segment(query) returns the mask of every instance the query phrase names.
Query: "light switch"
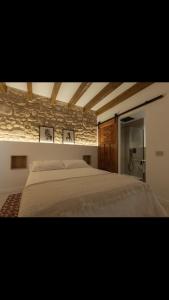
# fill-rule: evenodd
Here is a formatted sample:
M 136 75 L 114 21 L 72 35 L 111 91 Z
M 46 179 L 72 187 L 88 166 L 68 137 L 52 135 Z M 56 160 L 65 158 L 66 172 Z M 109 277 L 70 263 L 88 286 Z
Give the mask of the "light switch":
M 163 156 L 164 154 L 164 152 L 162 151 L 156 151 L 155 154 L 156 152 L 156 156 Z

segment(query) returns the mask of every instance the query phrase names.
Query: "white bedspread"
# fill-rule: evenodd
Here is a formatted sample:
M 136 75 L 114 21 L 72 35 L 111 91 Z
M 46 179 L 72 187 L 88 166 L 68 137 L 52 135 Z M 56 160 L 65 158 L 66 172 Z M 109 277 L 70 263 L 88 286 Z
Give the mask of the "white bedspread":
M 92 168 L 82 168 L 78 169 L 70 169 L 36 172 L 31 172 L 29 176 L 22 196 L 20 209 L 19 212 L 19 217 L 160 217 L 167 216 L 167 214 L 156 197 L 152 192 L 148 185 L 130 176 L 115 174 Z

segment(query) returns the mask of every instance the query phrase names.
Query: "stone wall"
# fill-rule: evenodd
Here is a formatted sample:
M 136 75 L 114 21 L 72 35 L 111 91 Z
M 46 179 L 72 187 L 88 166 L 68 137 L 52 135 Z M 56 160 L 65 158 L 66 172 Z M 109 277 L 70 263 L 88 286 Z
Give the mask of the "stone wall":
M 55 128 L 55 143 L 62 143 L 62 129 L 68 129 L 75 130 L 75 143 L 83 145 L 97 145 L 97 121 L 95 113 L 92 110 L 84 114 L 82 108 L 78 107 L 68 108 L 67 104 L 59 101 L 57 101 L 57 105 L 51 107 L 50 100 L 44 97 L 34 95 L 32 100 L 29 99 L 27 93 L 12 88 L 8 88 L 8 93 L 0 92 L 0 140 L 7 140 L 24 141 L 39 142 L 39 126 L 50 126 Z

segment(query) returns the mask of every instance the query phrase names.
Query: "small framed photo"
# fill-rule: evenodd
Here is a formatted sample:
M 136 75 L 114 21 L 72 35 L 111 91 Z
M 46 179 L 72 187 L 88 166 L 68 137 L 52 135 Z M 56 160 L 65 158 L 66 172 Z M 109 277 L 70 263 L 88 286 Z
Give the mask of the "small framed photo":
M 39 142 L 50 143 L 54 143 L 54 128 L 52 127 L 40 126 L 39 129 Z
M 63 135 L 62 140 L 63 144 L 75 144 L 75 137 L 74 130 L 63 130 Z

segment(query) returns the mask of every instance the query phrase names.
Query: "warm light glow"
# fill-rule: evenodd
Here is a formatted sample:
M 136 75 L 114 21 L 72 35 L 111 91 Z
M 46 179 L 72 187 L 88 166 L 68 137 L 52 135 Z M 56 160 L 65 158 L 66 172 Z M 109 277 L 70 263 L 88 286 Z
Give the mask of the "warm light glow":
M 49 144 L 48 142 L 40 142 L 36 140 L 31 139 L 27 140 L 29 139 L 15 138 L 11 137 L 5 138 L 0 137 L 0 142 L 19 142 L 32 143 L 45 144 Z M 54 142 L 55 143 L 50 143 L 50 144 L 59 145 L 69 145 L 73 146 L 71 145 L 78 146 L 98 146 L 98 144 L 96 143 L 92 143 L 86 142 L 85 144 L 85 142 L 73 144 L 67 143 L 68 144 L 64 143 Z
M 20 138 L 15 138 L 11 137 L 5 138 L 0 137 L 0 141 L 9 142 L 25 142 L 38 143 L 36 140 L 30 140 L 32 139 L 28 140 Z
M 39 135 L 38 137 L 38 135 L 33 138 L 29 138 L 31 137 L 27 134 L 26 134 L 22 136 L 17 136 L 13 134 L 12 133 L 12 132 L 9 133 L 0 131 L 0 141 L 9 142 L 7 141 L 16 142 L 20 142 L 35 143 L 39 143 Z M 62 139 L 60 136 L 56 135 L 55 136 L 54 143 L 51 144 L 58 144 L 71 145 L 88 146 L 98 146 L 98 140 L 97 138 L 96 142 L 85 141 L 84 139 L 80 140 L 78 137 L 75 141 L 75 145 L 74 143 L 67 143 L 69 142 L 62 143 Z M 42 144 L 49 144 L 47 140 L 47 142 L 43 141 L 44 142 L 40 142 Z

